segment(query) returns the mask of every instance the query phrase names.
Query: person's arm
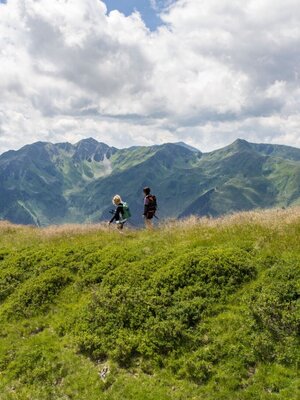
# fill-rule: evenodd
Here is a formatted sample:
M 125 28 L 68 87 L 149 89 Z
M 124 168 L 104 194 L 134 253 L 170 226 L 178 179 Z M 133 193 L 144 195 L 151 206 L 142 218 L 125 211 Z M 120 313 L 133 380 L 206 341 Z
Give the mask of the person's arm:
M 109 222 L 110 225 L 116 218 L 116 215 L 117 211 L 116 209 L 113 215 L 113 216 Z
M 118 206 L 115 210 L 115 211 L 112 218 L 111 219 L 109 223 L 112 223 L 115 219 L 116 221 L 120 219 L 120 206 Z
M 114 221 L 114 220 L 119 221 L 123 218 L 122 217 L 123 205 L 119 205 L 116 209 L 114 215 L 111 220 L 110 223 Z
M 147 197 L 145 197 L 144 202 L 144 211 L 143 215 L 146 216 L 147 216 L 149 204 L 149 201 Z

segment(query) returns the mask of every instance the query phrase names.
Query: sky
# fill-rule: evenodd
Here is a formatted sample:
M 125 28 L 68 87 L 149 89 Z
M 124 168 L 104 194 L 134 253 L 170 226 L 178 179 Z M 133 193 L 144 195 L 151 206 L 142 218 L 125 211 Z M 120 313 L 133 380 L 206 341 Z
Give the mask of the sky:
M 117 147 L 183 141 L 204 151 L 220 148 L 239 138 L 254 142 L 284 144 L 300 147 L 300 9 L 298 0 L 109 0 L 8 0 L 0 4 L 0 153 L 37 141 L 63 142 L 68 141 L 74 143 L 86 137 L 91 137 Z
M 134 12 L 139 12 L 144 22 L 149 29 L 153 31 L 163 24 L 163 23 L 159 16 L 160 11 L 162 11 L 164 7 L 170 4 L 172 2 L 167 2 L 163 0 L 156 1 L 146 0 L 106 0 L 105 3 L 107 7 L 108 12 L 115 10 L 119 10 L 121 12 L 126 16 L 130 15 Z

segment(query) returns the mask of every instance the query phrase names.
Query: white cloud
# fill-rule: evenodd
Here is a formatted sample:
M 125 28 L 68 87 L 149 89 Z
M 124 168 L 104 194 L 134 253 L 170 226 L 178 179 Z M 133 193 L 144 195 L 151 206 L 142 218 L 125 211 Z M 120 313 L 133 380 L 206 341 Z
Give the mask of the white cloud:
M 164 7 L 162 18 L 166 25 L 153 32 L 149 31 L 137 12 L 127 17 L 115 10 L 108 15 L 104 2 L 97 0 L 8 0 L 6 5 L 0 4 L 0 152 L 35 140 L 74 141 L 86 136 L 91 136 L 117 146 L 185 140 L 205 150 L 222 146 L 238 137 L 261 142 L 277 142 L 300 146 L 299 82 L 300 70 L 300 9 L 297 0 L 246 0 L 242 2 L 233 0 L 186 0 L 153 2 L 153 7 Z
M 150 0 L 150 4 L 153 10 L 157 12 L 157 13 L 168 10 L 171 5 L 177 1 L 178 0 Z

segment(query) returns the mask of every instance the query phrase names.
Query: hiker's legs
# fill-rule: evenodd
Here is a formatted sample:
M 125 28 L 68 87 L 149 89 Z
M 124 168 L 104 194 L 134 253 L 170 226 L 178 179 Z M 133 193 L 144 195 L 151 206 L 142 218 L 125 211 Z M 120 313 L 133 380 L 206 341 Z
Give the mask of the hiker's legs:
M 150 230 L 154 229 L 153 228 L 153 220 L 151 219 L 145 218 L 145 227 Z
M 122 230 L 124 225 L 125 224 L 118 221 L 117 222 L 117 228 L 120 230 Z

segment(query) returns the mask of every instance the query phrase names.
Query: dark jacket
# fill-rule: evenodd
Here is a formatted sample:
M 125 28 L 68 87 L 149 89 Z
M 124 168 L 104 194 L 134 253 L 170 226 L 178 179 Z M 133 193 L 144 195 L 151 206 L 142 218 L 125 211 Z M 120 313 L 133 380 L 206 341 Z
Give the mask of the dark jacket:
M 115 221 L 119 221 L 123 219 L 123 203 L 120 203 L 115 210 L 114 214 L 111 220 L 110 221 L 111 224 L 115 219 Z
M 155 215 L 156 210 L 157 206 L 156 198 L 154 195 L 150 194 L 144 197 L 144 211 L 143 215 L 148 219 L 152 219 Z

